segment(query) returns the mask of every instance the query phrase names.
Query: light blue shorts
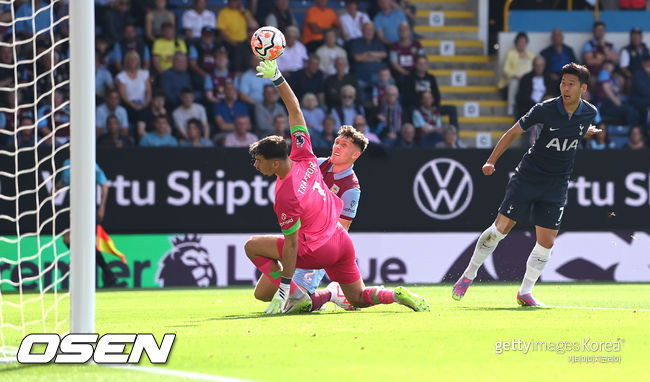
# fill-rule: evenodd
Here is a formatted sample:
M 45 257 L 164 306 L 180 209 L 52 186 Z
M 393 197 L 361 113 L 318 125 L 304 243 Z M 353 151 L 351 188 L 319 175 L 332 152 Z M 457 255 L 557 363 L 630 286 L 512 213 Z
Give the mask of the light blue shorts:
M 302 287 L 306 289 L 309 294 L 313 294 L 320 284 L 322 280 L 326 273 L 324 269 L 304 269 L 296 268 L 292 280 Z

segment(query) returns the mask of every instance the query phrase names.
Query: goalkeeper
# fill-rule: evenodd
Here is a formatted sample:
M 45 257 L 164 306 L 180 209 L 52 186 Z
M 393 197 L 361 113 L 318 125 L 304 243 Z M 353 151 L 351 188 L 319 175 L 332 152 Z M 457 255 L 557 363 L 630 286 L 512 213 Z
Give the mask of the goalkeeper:
M 101 223 L 105 215 L 108 193 L 109 193 L 108 180 L 103 170 L 96 164 L 95 167 L 95 174 L 96 184 L 101 187 L 101 200 L 100 204 L 97 208 L 97 224 Z M 116 278 L 100 252 L 97 249 L 95 254 L 97 265 L 102 269 L 102 279 L 104 288 L 113 286 L 116 282 Z M 57 183 L 54 192 L 62 187 L 70 185 L 70 159 L 66 159 L 63 163 L 64 170 L 63 171 L 60 179 Z M 63 240 L 66 246 L 70 249 L 70 232 L 69 230 L 63 235 Z M 70 193 L 68 192 L 66 199 L 66 204 L 69 203 Z

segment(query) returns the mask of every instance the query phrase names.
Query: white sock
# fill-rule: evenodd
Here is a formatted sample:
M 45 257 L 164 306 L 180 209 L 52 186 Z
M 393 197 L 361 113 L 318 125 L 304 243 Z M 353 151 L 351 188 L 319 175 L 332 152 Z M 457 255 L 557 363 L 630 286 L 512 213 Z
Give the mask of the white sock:
M 498 244 L 506 235 L 499 232 L 494 224 L 493 224 L 481 234 L 478 240 L 473 254 L 469 264 L 464 273 L 464 277 L 473 280 L 476 276 L 478 270 L 483 263 L 493 252 Z
M 533 288 L 543 271 L 547 263 L 551 253 L 552 248 L 547 249 L 543 247 L 537 242 L 530 254 L 527 262 L 526 271 L 521 287 L 519 291 L 521 295 L 531 293 Z

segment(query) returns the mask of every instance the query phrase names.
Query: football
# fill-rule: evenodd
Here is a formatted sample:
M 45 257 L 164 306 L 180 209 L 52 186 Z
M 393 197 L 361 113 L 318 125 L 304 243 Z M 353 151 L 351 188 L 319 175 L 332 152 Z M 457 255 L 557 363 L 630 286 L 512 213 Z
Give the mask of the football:
M 263 60 L 272 60 L 276 59 L 282 55 L 286 46 L 286 42 L 285 37 L 281 31 L 274 27 L 270 26 L 265 26 L 256 30 L 251 39 L 251 49 L 256 56 Z

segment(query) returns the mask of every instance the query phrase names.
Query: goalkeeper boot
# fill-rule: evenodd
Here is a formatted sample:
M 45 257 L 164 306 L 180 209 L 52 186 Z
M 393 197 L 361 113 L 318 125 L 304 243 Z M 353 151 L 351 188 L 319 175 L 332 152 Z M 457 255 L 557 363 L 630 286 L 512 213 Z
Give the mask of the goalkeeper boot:
M 394 289 L 394 297 L 395 301 L 402 305 L 406 306 L 417 312 L 430 312 L 430 306 L 428 302 L 422 297 L 410 291 L 404 287 L 400 286 Z
M 337 306 L 345 310 L 351 311 L 356 310 L 360 310 L 360 309 L 350 304 L 343 292 L 338 282 L 332 282 L 325 288 L 331 292 L 331 297 L 330 301 L 334 303 Z
M 452 297 L 453 299 L 458 301 L 462 299 L 466 292 L 469 286 L 472 284 L 473 280 L 471 280 L 463 276 L 461 276 L 461 277 L 455 284 L 452 291 Z
M 311 311 L 312 303 L 310 296 L 299 288 L 295 288 L 297 289 L 289 296 L 284 313 L 302 313 Z
M 522 296 L 518 290 L 517 297 L 517 303 L 523 307 L 546 307 L 546 305 L 542 302 L 534 298 L 534 297 L 531 292 L 523 295 Z

